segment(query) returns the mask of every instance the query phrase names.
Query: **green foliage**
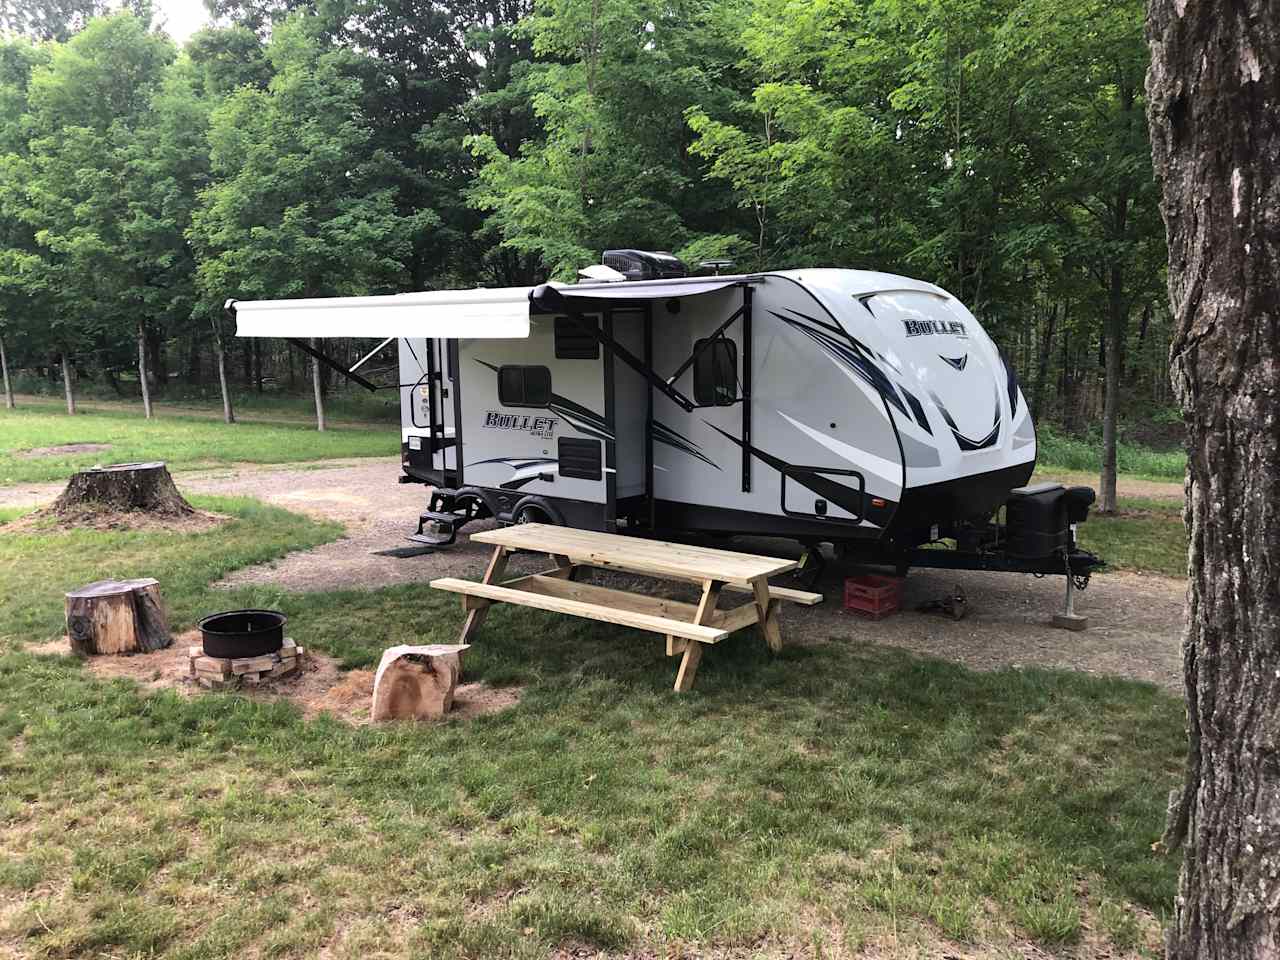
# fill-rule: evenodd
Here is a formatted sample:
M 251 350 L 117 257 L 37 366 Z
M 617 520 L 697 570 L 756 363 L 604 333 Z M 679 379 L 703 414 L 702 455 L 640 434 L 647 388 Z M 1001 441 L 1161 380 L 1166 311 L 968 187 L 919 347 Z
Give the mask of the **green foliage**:
M 1037 464 L 1042 469 L 1061 469 L 1097 472 L 1101 466 L 1099 444 L 1096 438 L 1076 438 L 1059 433 L 1049 425 L 1042 424 L 1037 429 Z M 1182 450 L 1156 450 L 1137 444 L 1120 441 L 1117 446 L 1118 469 L 1122 474 L 1149 479 L 1182 481 L 1186 470 L 1186 453 Z
M 431 217 L 427 210 L 406 218 L 396 210 L 396 188 L 386 182 L 393 161 L 372 147 L 373 131 L 360 112 L 361 83 L 354 75 L 356 55 L 333 47 L 314 35 L 315 22 L 300 14 L 276 29 L 266 53 L 275 73 L 266 90 L 242 86 L 214 110 L 210 128 L 211 162 L 216 181 L 203 196 L 190 233 L 202 257 L 198 273 L 207 311 L 216 311 L 228 296 L 250 299 L 371 293 L 391 289 L 407 258 L 413 221 Z

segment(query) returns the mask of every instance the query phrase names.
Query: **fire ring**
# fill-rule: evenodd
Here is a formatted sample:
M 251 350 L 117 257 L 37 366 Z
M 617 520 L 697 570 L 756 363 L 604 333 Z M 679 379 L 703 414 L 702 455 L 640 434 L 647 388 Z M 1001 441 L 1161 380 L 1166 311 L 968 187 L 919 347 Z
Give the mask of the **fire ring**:
M 287 617 L 278 611 L 249 609 L 223 612 L 206 617 L 199 622 L 205 656 L 228 659 L 254 657 L 276 652 L 282 648 Z

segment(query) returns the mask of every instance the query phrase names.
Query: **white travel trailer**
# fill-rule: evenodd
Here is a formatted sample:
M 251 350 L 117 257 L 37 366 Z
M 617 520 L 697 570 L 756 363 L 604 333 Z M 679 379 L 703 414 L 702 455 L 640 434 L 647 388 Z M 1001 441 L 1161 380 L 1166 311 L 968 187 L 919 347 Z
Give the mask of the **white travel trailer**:
M 242 336 L 288 337 L 308 352 L 308 337 L 374 337 L 399 340 L 403 481 L 432 485 L 430 505 L 412 539 L 445 546 L 469 520 L 491 516 L 505 522 L 542 521 L 589 529 L 787 537 L 810 546 L 831 542 L 840 554 L 906 567 L 921 565 L 1087 575 L 1099 561 L 1075 545 L 1074 524 L 1085 519 L 1093 491 L 1047 484 L 1025 489 L 1036 460 L 1036 432 L 1013 370 L 974 316 L 949 293 L 925 281 L 861 270 L 818 269 L 689 278 L 676 258 L 640 251 L 611 251 L 580 283 L 364 297 L 227 303 Z M 992 521 L 1007 506 L 1005 523 Z

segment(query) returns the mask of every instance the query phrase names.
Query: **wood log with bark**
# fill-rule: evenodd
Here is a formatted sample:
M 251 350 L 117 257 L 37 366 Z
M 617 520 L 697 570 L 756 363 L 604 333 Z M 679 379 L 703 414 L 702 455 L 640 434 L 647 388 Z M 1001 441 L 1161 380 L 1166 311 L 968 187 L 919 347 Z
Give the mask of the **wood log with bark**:
M 375 677 L 371 716 L 372 721 L 396 719 L 435 719 L 445 716 L 452 707 L 454 693 L 461 670 L 460 656 L 470 645 L 403 645 L 390 648 L 384 652 Z
M 1280 956 L 1280 8 L 1274 0 L 1150 0 L 1147 28 L 1153 58 L 1148 80 L 1150 130 L 1169 246 L 1169 291 L 1175 328 L 1170 357 L 1172 385 L 1184 411 L 1188 457 L 1186 522 L 1189 530 L 1189 583 L 1183 643 L 1189 750 L 1183 788 L 1171 796 L 1165 846 L 1183 846 L 1182 868 L 1166 947 L 1172 960 L 1274 960 Z
M 105 580 L 89 584 L 65 595 L 66 626 L 70 647 L 74 653 L 85 655 L 149 652 L 168 647 L 172 641 L 158 583 L 155 579 L 146 578 L 126 581 Z
M 89 509 L 129 512 L 138 511 L 171 517 L 194 513 L 194 508 L 180 495 L 164 462 L 118 464 L 81 471 L 72 477 L 64 491 L 51 507 L 55 514 L 67 514 Z

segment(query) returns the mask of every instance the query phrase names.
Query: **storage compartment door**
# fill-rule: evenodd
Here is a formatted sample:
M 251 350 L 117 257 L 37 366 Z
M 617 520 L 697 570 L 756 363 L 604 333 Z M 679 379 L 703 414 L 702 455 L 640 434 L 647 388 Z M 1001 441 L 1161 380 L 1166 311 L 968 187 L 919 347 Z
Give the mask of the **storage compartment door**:
M 810 518 L 814 517 L 845 521 L 860 521 L 864 514 L 865 489 L 863 475 L 856 471 L 842 468 L 788 466 L 783 469 L 782 488 L 782 509 L 785 514 Z

